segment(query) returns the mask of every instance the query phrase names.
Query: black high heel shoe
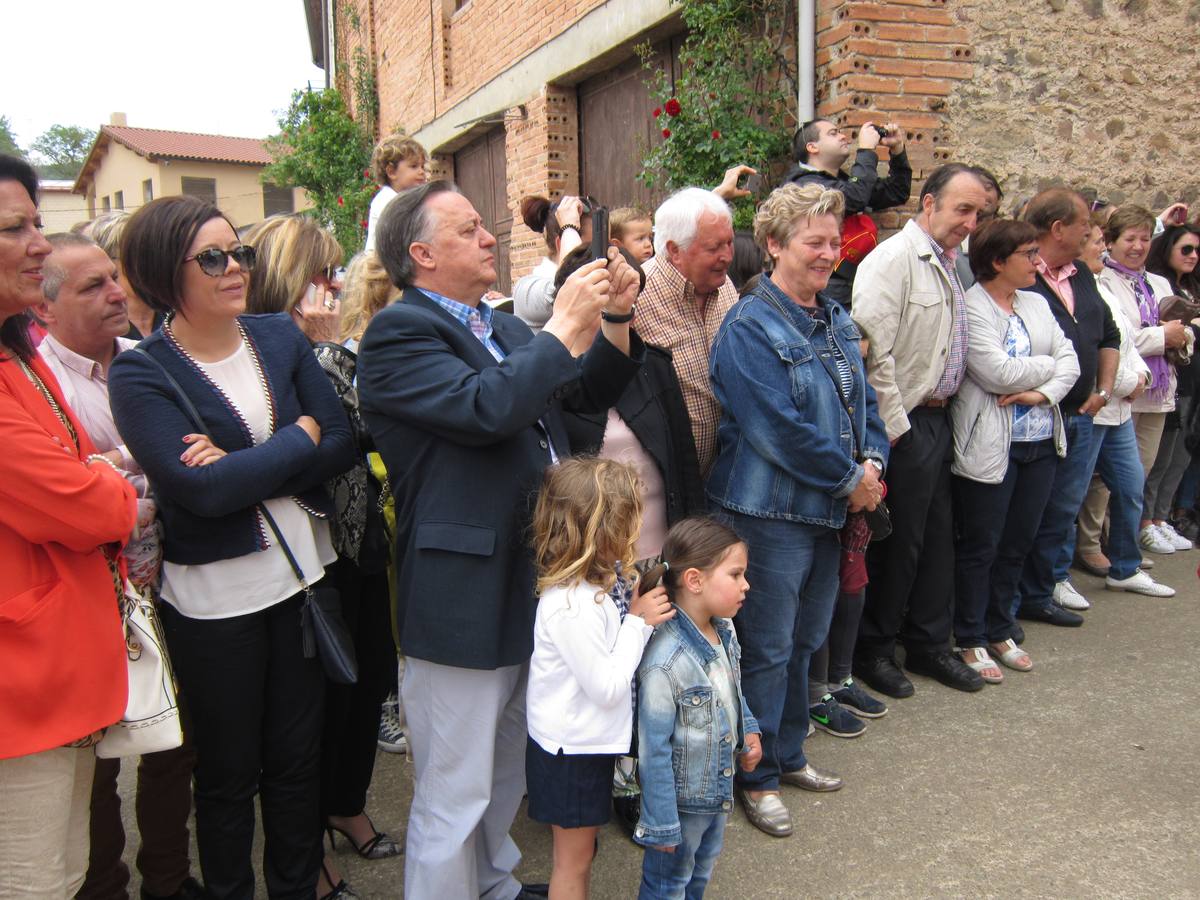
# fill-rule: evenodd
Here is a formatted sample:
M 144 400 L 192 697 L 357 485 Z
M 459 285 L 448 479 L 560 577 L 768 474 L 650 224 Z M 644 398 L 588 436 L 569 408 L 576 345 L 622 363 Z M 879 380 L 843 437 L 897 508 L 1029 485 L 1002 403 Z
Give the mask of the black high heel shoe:
M 334 836 L 335 832 L 342 835 L 361 858 L 374 860 L 392 857 L 403 854 L 403 848 L 393 839 L 385 833 L 377 830 L 368 816 L 368 823 L 374 832 L 373 836 L 361 845 L 356 844 L 350 834 L 343 829 L 328 823 L 326 828 L 331 848 L 336 849 Z
M 335 886 L 324 859 L 322 859 L 321 868 L 326 881 L 332 888 L 329 892 L 319 897 L 318 900 L 353 900 L 362 900 L 359 896 L 344 879 L 340 879 Z

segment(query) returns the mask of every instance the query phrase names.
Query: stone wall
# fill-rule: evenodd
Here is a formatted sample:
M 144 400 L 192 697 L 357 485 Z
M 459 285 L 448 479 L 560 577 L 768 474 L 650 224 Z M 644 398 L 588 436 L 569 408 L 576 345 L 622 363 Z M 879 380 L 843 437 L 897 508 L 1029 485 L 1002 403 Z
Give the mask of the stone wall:
M 1054 184 L 1093 188 L 1111 202 L 1136 201 L 1158 210 L 1177 199 L 1200 199 L 1200 180 L 1192 154 L 1200 143 L 1200 98 L 1194 77 L 1200 34 L 1200 0 L 958 0 L 955 14 L 967 31 L 975 53 L 975 76 L 948 96 L 947 127 L 955 158 L 987 166 L 998 174 L 1011 198 Z

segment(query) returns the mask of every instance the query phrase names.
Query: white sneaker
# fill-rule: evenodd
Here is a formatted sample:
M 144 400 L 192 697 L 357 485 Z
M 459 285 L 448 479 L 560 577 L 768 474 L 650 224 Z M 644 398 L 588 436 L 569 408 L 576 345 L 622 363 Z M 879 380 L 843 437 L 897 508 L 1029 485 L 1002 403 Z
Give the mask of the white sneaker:
M 1092 604 L 1068 581 L 1064 581 L 1055 585 L 1053 592 L 1053 600 L 1060 608 L 1071 610 L 1088 610 Z
M 1167 555 L 1175 552 L 1175 547 L 1158 529 L 1152 522 L 1141 529 L 1139 536 L 1139 543 L 1142 549 L 1158 554 Z
M 1105 581 L 1107 589 L 1117 591 L 1128 591 L 1154 597 L 1173 597 L 1176 593 L 1175 589 L 1158 583 L 1143 571 L 1139 570 L 1132 575 L 1124 579 L 1116 579 L 1110 576 Z
M 1169 522 L 1164 522 L 1155 526 L 1159 534 L 1178 551 L 1183 551 L 1192 549 L 1193 545 L 1192 541 L 1180 535 Z

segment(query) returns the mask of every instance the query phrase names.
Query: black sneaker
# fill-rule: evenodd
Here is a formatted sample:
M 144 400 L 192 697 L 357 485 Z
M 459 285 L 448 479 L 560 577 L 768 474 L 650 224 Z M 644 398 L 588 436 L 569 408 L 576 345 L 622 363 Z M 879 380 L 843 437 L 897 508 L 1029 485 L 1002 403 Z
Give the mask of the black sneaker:
M 866 730 L 866 723 L 842 707 L 832 695 L 827 693 L 818 704 L 810 706 L 810 720 L 816 728 L 834 736 L 844 738 L 854 738 L 859 736 Z
M 840 689 L 832 693 L 832 697 L 842 706 L 858 716 L 868 718 L 878 718 L 884 716 L 888 711 L 887 705 L 868 693 L 851 678 L 847 678 Z

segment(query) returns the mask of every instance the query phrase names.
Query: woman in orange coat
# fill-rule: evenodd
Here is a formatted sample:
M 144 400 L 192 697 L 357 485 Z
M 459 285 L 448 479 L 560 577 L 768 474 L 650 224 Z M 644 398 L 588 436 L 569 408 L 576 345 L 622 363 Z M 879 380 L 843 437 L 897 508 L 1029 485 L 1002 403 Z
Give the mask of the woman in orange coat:
M 93 746 L 103 729 L 123 716 L 127 698 L 127 664 L 116 589 L 124 573 L 119 552 L 136 523 L 136 491 L 109 462 L 99 455 L 73 413 L 66 407 L 58 384 L 30 343 L 26 310 L 41 300 L 42 263 L 52 249 L 41 233 L 35 172 L 22 160 L 0 155 L 0 898 L 72 898 L 83 881 L 88 860 L 88 808 L 95 756 Z

